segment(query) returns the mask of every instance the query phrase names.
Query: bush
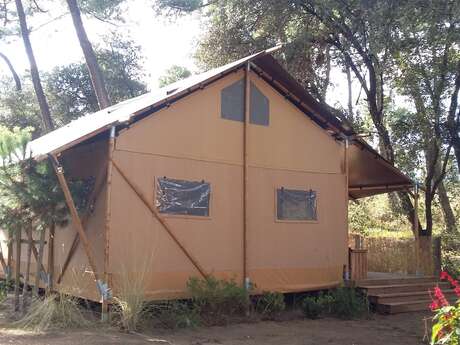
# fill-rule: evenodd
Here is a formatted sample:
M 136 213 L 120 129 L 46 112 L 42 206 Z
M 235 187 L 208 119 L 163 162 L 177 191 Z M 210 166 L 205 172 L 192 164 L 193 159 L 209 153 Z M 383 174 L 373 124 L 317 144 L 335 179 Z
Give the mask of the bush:
M 273 317 L 274 316 L 285 310 L 286 306 L 283 294 L 278 292 L 264 292 L 264 294 L 258 297 L 255 302 L 255 308 L 256 312 L 257 312 L 263 316 Z
M 301 306 L 303 314 L 308 318 L 311 319 L 318 319 L 325 311 L 327 306 L 325 304 L 321 297 L 309 296 L 307 296 L 302 302 Z
M 196 327 L 200 325 L 201 321 L 197 310 L 191 304 L 184 301 L 174 301 L 159 302 L 147 304 L 145 310 L 145 315 L 148 315 L 162 327 L 170 329 Z
M 353 288 L 343 287 L 331 291 L 330 296 L 330 310 L 331 314 L 343 319 L 352 319 L 362 317 L 368 314 L 369 310 L 368 302 L 367 297 Z
M 206 279 L 192 278 L 188 281 L 187 286 L 188 290 L 192 297 L 193 306 L 206 324 L 219 324 L 226 323 L 229 317 L 243 315 L 249 309 L 249 293 L 245 288 L 240 286 L 233 280 L 220 280 L 213 277 L 209 277 Z

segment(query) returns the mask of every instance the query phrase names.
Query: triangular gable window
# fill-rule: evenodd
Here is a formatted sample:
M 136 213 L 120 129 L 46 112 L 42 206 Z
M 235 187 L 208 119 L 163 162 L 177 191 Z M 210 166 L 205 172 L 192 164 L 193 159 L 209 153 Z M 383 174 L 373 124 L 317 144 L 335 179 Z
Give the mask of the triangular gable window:
M 237 121 L 244 122 L 244 79 L 242 79 L 228 86 L 221 91 L 221 118 Z M 250 123 L 253 124 L 268 126 L 269 124 L 269 99 L 258 89 L 254 83 L 251 83 L 250 96 Z

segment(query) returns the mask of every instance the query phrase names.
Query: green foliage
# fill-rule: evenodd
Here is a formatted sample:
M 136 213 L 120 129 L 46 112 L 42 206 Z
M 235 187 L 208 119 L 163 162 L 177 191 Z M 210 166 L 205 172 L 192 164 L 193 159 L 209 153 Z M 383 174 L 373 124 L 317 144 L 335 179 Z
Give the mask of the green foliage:
M 330 312 L 334 315 L 340 318 L 345 319 L 353 319 L 362 317 L 368 315 L 369 309 L 367 297 L 360 292 L 353 288 L 343 287 L 335 289 L 330 292 L 331 297 L 330 302 Z
M 52 224 L 65 225 L 68 221 L 68 211 L 62 191 L 59 185 L 53 169 L 48 161 L 38 162 L 30 158 L 30 153 L 25 149 L 30 137 L 30 129 L 20 130 L 16 128 L 11 131 L 3 127 L 0 127 L 0 209 L 0 227 L 11 234 L 31 226 L 38 230 L 46 229 Z M 69 186 L 78 210 L 86 209 L 87 197 L 94 184 L 93 178 L 85 180 L 69 180 Z
M 303 313 L 307 318 L 312 319 L 318 319 L 324 312 L 326 307 L 323 302 L 319 297 L 312 296 L 308 296 L 302 301 L 301 308 Z
M 209 277 L 206 279 L 200 279 L 195 277 L 190 279 L 187 284 L 187 288 L 192 298 L 193 305 L 206 324 L 222 324 L 227 322 L 230 317 L 243 315 L 248 310 L 250 301 L 248 291 L 244 288 L 240 286 L 233 280 L 220 280 L 214 277 Z
M 144 314 L 149 318 L 151 318 L 158 323 L 160 327 L 171 329 L 195 327 L 199 326 L 201 323 L 201 318 L 196 308 L 190 303 L 184 301 L 172 300 L 171 301 L 148 303 L 145 308 Z
M 52 114 L 56 114 L 58 124 L 65 124 L 74 119 L 86 114 L 98 111 L 99 107 L 96 96 L 93 90 L 88 70 L 84 62 L 55 67 L 50 73 L 44 75 L 45 86 L 52 110 Z M 106 37 L 106 47 L 96 49 L 96 55 L 105 80 L 109 96 L 114 104 L 140 95 L 146 92 L 146 87 L 143 82 L 142 61 L 140 47 L 135 45 L 133 41 L 124 39 L 117 35 Z
M 187 78 L 191 76 L 191 72 L 186 68 L 181 66 L 173 65 L 173 66 L 166 70 L 164 75 L 160 77 L 158 83 L 159 83 L 159 87 L 163 87 L 173 83 L 180 80 Z
M 369 310 L 367 298 L 361 293 L 354 288 L 340 287 L 341 288 L 333 289 L 326 293 L 321 293 L 316 296 L 312 295 L 307 297 L 302 301 L 301 308 L 306 317 L 312 319 L 316 319 L 326 314 L 332 315 L 342 319 L 351 319 L 363 317 L 368 314 Z
M 256 312 L 260 314 L 264 317 L 272 317 L 280 313 L 286 309 L 286 306 L 283 294 L 278 292 L 265 292 L 255 300 L 255 308 Z

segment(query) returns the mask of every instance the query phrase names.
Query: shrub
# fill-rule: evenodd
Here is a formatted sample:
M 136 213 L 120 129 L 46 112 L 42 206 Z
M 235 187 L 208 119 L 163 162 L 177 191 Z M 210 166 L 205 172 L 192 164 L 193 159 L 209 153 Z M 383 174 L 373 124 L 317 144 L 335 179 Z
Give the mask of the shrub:
M 331 291 L 330 296 L 330 310 L 331 314 L 343 319 L 350 319 L 362 317 L 368 314 L 369 310 L 368 302 L 367 297 L 355 289 L 346 287 L 341 287 Z
M 227 322 L 229 317 L 233 316 L 242 315 L 249 309 L 249 293 L 245 288 L 240 286 L 233 280 L 220 280 L 213 277 L 209 277 L 206 279 L 192 278 L 188 281 L 187 286 L 188 290 L 192 297 L 193 306 L 206 324 L 221 324 Z
M 286 306 L 283 294 L 278 292 L 264 292 L 264 294 L 258 297 L 255 302 L 255 310 L 262 315 L 272 317 L 277 314 L 285 310 Z
M 199 326 L 201 322 L 198 312 L 191 304 L 184 301 L 179 301 L 175 300 L 171 301 L 159 302 L 147 304 L 145 310 L 145 315 L 148 315 L 162 327 L 170 329 L 193 327 Z
M 32 302 L 28 311 L 23 318 L 13 323 L 13 326 L 24 329 L 40 332 L 52 329 L 68 329 L 73 328 L 86 327 L 90 325 L 90 322 L 85 317 L 80 308 L 76 299 L 70 296 L 62 294 L 53 294 L 42 300 L 41 299 L 37 299 Z
M 430 308 L 435 314 L 433 321 L 431 341 L 431 345 L 439 344 L 454 345 L 458 345 L 460 342 L 460 299 L 455 304 L 451 305 L 447 300 L 439 287 L 435 287 L 433 292 L 432 303 L 430 304 Z M 460 298 L 460 283 L 451 277 L 448 273 L 444 271 L 441 274 L 441 280 L 448 280 L 454 288 L 454 291 L 458 298 Z
M 308 296 L 303 299 L 301 306 L 302 310 L 302 311 L 305 316 L 310 319 L 318 319 L 324 312 L 326 308 L 325 304 L 321 297 L 312 296 Z

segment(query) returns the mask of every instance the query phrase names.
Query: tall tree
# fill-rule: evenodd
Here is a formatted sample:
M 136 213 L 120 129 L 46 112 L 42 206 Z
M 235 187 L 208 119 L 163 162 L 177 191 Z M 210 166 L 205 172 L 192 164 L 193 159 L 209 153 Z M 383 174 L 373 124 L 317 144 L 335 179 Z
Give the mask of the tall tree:
M 19 20 L 22 38 L 30 66 L 30 71 L 35 92 L 39 105 L 41 113 L 42 120 L 45 131 L 51 131 L 54 127 L 49 107 L 42 85 L 39 72 L 30 39 L 29 30 L 27 24 L 26 16 L 23 5 L 21 0 L 15 0 L 18 18 Z
M 159 86 L 162 87 L 173 83 L 191 76 L 191 72 L 186 68 L 181 66 L 174 65 L 165 71 L 164 75 L 160 76 L 159 81 Z
M 103 76 L 91 43 L 88 38 L 81 16 L 81 12 L 77 2 L 77 0 L 66 0 L 71 14 L 75 30 L 85 58 L 86 63 L 91 79 L 93 88 L 97 98 L 100 109 L 103 109 L 110 106 L 111 104 Z

